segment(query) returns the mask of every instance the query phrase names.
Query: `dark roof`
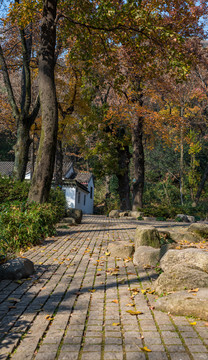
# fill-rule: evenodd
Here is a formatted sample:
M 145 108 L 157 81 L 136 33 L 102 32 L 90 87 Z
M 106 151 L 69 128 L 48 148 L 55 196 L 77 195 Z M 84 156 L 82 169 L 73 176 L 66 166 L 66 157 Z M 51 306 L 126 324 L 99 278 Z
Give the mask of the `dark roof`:
M 75 180 L 79 182 L 84 185 L 88 185 L 89 182 L 92 176 L 92 173 L 86 172 L 76 172 L 69 178 Z
M 14 162 L 10 161 L 0 161 L 0 174 L 3 176 L 11 176 L 13 172 Z
M 75 186 L 78 187 L 84 191 L 88 193 L 89 193 L 89 192 L 86 186 L 85 186 L 81 183 L 80 183 L 76 180 L 68 179 L 64 179 L 62 184 L 63 186 L 65 185 L 73 187 Z

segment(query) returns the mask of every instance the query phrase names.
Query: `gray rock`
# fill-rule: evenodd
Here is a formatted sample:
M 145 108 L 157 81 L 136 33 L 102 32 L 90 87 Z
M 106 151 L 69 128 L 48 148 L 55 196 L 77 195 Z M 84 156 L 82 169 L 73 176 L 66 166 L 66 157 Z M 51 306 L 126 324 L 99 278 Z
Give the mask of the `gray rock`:
M 108 251 L 109 251 L 111 256 L 114 257 L 119 257 L 125 259 L 131 257 L 132 257 L 134 250 L 134 244 L 126 241 L 117 241 L 110 243 L 108 246 Z
M 119 217 L 128 217 L 129 216 L 129 212 L 127 211 L 122 211 L 119 213 Z
M 199 318 L 206 321 L 208 320 L 208 288 L 202 288 L 198 290 L 200 291 L 193 293 L 195 294 L 189 293 L 185 290 L 179 291 L 162 298 L 159 298 L 156 302 L 154 306 L 156 310 L 160 310 L 165 312 L 169 312 L 174 315 L 187 316 L 191 316 Z
M 119 216 L 120 210 L 111 210 L 109 214 L 109 217 L 112 218 L 118 218 Z
M 190 242 L 196 243 L 201 241 L 201 239 L 199 235 L 192 233 L 187 231 L 186 233 L 178 232 L 172 231 L 174 232 L 170 232 L 170 238 L 175 241 L 177 242 L 178 241 L 185 241 L 183 240 Z
M 169 250 L 162 258 L 160 262 L 160 267 L 161 267 L 163 271 L 172 270 L 170 269 L 176 265 L 176 264 L 180 265 L 181 263 L 185 268 L 185 266 L 189 266 L 190 268 L 197 269 L 204 271 L 208 273 L 208 252 L 206 252 L 200 249 L 190 248 L 186 249 L 180 250 L 173 249 Z
M 76 223 L 79 224 L 81 223 L 82 219 L 82 214 L 83 216 L 82 210 L 78 209 L 70 208 L 66 210 L 67 216 L 67 217 L 75 219 Z
M 208 274 L 200 270 L 191 268 L 192 267 L 181 265 L 183 264 L 179 264 L 172 267 L 168 270 L 161 274 L 155 282 L 154 285 L 156 292 L 160 294 L 164 292 L 175 291 L 187 289 L 191 289 L 201 287 L 208 287 Z
M 190 222 L 187 215 L 183 214 L 177 214 L 176 217 L 177 218 L 181 220 L 183 222 Z
M 143 220 L 146 221 L 156 221 L 156 217 L 143 217 Z
M 67 217 L 63 219 L 62 218 L 61 223 L 63 223 L 69 225 L 71 225 L 76 224 L 76 220 L 75 219 L 70 217 Z
M 10 260 L 5 263 L 0 265 L 0 280 L 6 279 L 13 280 L 17 280 L 28 277 L 34 273 L 34 266 L 33 262 L 26 258 L 19 258 L 21 257 L 14 259 Z
M 151 226 L 143 226 L 141 225 L 136 228 L 134 241 L 135 243 L 135 249 L 136 249 L 140 246 L 151 246 L 155 248 L 160 248 L 161 244 L 160 240 L 160 236 L 158 231 L 155 227 Z
M 195 222 L 195 217 L 193 216 L 187 215 L 187 217 L 190 223 L 191 221 L 191 223 Z
M 155 266 L 157 265 L 160 259 L 160 249 L 157 249 L 150 246 L 141 246 L 136 249 L 133 257 L 133 261 L 134 265 L 140 266 L 142 267 L 146 265 Z
M 189 226 L 188 231 L 189 231 L 198 235 L 201 237 L 206 238 L 208 238 L 208 225 L 206 224 L 198 223 L 194 223 Z
M 138 211 L 131 211 L 129 215 L 130 216 L 133 218 L 137 219 L 139 217 L 143 217 L 143 213 Z

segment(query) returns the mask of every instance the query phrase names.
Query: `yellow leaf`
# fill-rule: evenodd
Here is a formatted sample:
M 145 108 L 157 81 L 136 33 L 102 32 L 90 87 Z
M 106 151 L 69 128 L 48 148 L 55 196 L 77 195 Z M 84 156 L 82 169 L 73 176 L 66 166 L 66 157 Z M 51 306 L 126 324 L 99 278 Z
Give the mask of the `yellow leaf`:
M 9 300 L 7 301 L 12 302 L 20 302 L 20 299 L 12 297 L 11 297 L 7 299 Z
M 110 252 L 105 252 L 106 257 L 107 256 L 110 256 Z
M 112 323 L 112 326 L 119 326 L 121 324 L 119 323 Z
M 143 312 L 139 311 L 127 310 L 126 312 L 132 315 L 136 315 L 143 314 Z
M 199 288 L 194 289 L 188 290 L 189 293 L 194 292 L 198 292 L 199 290 Z
M 45 318 L 45 319 L 51 321 L 49 320 L 53 320 L 53 317 L 50 317 L 50 315 L 47 315 Z
M 151 352 L 153 350 L 148 349 L 145 345 L 144 347 L 140 348 L 141 350 L 147 352 Z
M 113 300 L 110 302 L 117 303 L 118 303 L 118 300 L 116 299 L 114 300 Z
M 88 289 L 88 291 L 91 291 L 89 292 L 93 293 L 97 290 L 95 289 Z
M 189 324 L 191 325 L 196 325 L 197 323 L 196 322 L 192 322 L 192 323 Z
M 125 305 L 131 307 L 135 305 L 133 303 L 129 303 Z
M 146 265 L 144 265 L 143 268 L 146 269 L 150 269 L 152 267 L 148 264 Z
M 142 294 L 146 294 L 146 290 L 144 289 L 142 289 L 141 292 Z

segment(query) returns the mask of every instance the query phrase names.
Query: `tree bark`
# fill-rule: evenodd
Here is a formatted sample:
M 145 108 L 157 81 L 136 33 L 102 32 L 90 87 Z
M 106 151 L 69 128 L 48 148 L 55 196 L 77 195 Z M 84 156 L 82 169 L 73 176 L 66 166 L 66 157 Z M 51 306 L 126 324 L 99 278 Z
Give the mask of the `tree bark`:
M 133 192 L 133 201 L 132 210 L 134 211 L 138 209 L 143 207 L 143 202 L 144 180 L 144 160 L 143 137 L 143 118 L 139 115 L 134 121 L 134 123 L 132 127 L 132 135 L 133 157 L 133 172 L 134 176 L 132 188 Z
M 118 149 L 119 155 L 119 161 L 118 159 L 119 164 L 120 174 L 117 175 L 118 181 L 118 189 L 120 200 L 120 209 L 123 210 L 130 210 L 131 208 L 130 194 L 130 190 L 129 167 L 130 157 L 131 157 L 128 146 L 124 146 L 126 147 L 123 149 Z
M 35 201 L 41 203 L 45 202 L 48 200 L 53 174 L 55 158 L 58 126 L 58 110 L 54 75 L 55 59 L 56 29 L 55 18 L 56 18 L 57 0 L 45 0 L 43 6 L 43 14 L 41 28 L 40 50 L 39 61 L 39 91 L 42 116 L 42 124 L 40 141 L 35 168 L 28 197 L 29 202 Z
M 59 138 L 57 141 L 56 155 L 55 166 L 55 186 L 62 186 L 63 170 L 63 155 L 62 142 Z
M 208 164 L 207 164 L 202 178 L 200 184 L 199 184 L 197 192 L 195 197 L 195 201 L 194 201 L 196 205 L 198 204 L 200 197 L 206 181 L 208 177 Z
M 30 134 L 30 125 L 29 127 L 26 121 L 20 120 L 17 129 L 17 139 L 16 143 L 14 147 L 15 153 L 15 159 L 13 173 L 14 177 L 18 180 L 23 181 L 25 177 L 28 160 L 29 148 L 31 143 Z

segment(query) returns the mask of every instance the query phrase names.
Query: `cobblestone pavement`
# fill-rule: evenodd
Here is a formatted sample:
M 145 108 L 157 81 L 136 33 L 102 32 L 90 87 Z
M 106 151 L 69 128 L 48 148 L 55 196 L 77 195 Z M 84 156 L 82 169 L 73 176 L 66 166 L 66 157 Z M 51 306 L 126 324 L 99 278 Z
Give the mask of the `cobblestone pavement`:
M 129 259 L 121 260 L 110 257 L 107 251 L 107 246 L 109 242 L 120 239 L 133 240 L 137 221 L 111 219 L 101 216 L 85 216 L 81 225 L 66 230 L 60 231 L 57 237 L 48 239 L 42 246 L 29 250 L 25 255 L 35 263 L 36 269 L 35 274 L 32 278 L 22 282 L 2 281 L 0 285 L 0 335 L 1 339 L 0 354 L 0 359 L 22 360 L 27 359 L 46 360 L 63 359 L 78 360 L 181 360 L 208 360 L 208 325 L 205 321 L 193 320 L 196 324 L 192 325 L 193 319 L 173 316 L 154 310 L 155 297 L 151 292 L 152 282 L 155 276 L 152 270 L 135 268 Z M 127 310 L 140 311 L 143 314 L 131 315 Z

